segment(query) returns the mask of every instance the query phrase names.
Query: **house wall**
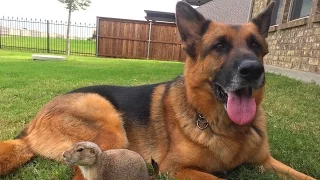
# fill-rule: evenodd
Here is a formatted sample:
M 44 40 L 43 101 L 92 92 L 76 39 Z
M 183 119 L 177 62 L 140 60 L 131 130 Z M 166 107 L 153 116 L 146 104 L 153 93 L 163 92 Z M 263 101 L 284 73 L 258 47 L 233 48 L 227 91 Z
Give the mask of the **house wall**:
M 252 0 L 213 0 L 196 8 L 197 11 L 204 15 L 205 18 L 220 22 L 231 24 L 247 23 L 249 19 L 251 10 Z
M 313 0 L 312 5 L 310 16 L 291 21 L 287 18 L 289 14 L 290 10 L 290 0 L 283 0 L 284 6 L 280 9 L 281 15 L 280 24 L 275 26 L 271 26 L 269 30 L 269 35 L 267 39 L 269 46 L 269 54 L 264 58 L 265 64 L 286 68 L 316 73 L 320 74 L 320 0 Z M 252 17 L 256 16 L 260 12 L 265 8 L 269 0 L 254 0 L 253 6 Z

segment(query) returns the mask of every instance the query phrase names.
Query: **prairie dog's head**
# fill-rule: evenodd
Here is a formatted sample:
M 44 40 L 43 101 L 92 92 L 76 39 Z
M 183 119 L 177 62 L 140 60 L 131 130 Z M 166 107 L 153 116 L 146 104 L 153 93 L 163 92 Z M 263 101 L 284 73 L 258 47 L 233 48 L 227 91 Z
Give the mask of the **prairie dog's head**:
M 68 151 L 63 152 L 62 156 L 66 163 L 70 165 L 89 166 L 93 165 L 96 161 L 98 156 L 101 152 L 101 149 L 95 143 L 84 141 L 85 142 L 80 142 L 73 144 L 74 145 L 67 150 Z

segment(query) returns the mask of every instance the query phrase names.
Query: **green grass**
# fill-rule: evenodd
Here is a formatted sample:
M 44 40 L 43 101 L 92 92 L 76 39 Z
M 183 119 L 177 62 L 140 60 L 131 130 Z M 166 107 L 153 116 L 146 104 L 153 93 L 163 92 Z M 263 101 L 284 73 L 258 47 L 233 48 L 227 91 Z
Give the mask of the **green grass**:
M 30 50 L 47 52 L 47 38 L 43 37 L 36 37 L 14 36 L 2 36 L 1 39 L 1 44 L 3 48 L 18 49 L 26 49 Z M 95 55 L 96 49 L 96 42 L 91 40 L 79 40 L 71 39 L 70 42 L 70 53 L 73 54 L 82 54 Z M 63 54 L 65 52 L 66 48 L 66 40 L 62 38 L 49 38 L 49 48 L 50 52 Z
M 31 53 L 0 50 L 0 140 L 12 139 L 22 130 L 26 123 L 30 121 L 44 104 L 56 96 L 78 87 L 97 84 L 132 85 L 138 85 L 148 83 L 152 83 L 169 80 L 182 73 L 183 63 L 139 60 L 107 59 L 100 58 L 71 56 L 64 62 L 31 61 Z M 320 87 L 313 84 L 308 84 L 276 75 L 267 74 L 266 97 L 264 103 L 268 120 L 268 134 L 272 156 L 291 166 L 320 180 Z M 35 159 L 12 174 L 2 179 L 69 179 L 73 171 L 67 166 L 41 158 Z M 227 173 L 227 179 L 278 179 L 276 175 L 269 173 L 260 174 L 257 167 L 246 165 Z M 163 175 L 161 179 L 167 179 Z

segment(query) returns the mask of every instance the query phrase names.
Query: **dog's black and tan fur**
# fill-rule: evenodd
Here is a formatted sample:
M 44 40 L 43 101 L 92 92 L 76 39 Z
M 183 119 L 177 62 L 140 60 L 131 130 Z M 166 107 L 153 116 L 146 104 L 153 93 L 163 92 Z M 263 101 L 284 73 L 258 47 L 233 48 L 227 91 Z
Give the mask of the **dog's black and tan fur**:
M 91 141 L 99 145 L 102 150 L 117 148 L 127 148 L 140 154 L 147 160 L 152 158 L 159 163 L 160 171 L 168 173 L 178 179 L 210 180 L 218 178 L 209 173 L 230 170 L 244 163 L 250 163 L 263 166 L 267 169 L 275 171 L 281 176 L 289 176 L 294 179 L 314 179 L 297 171 L 276 160 L 270 155 L 266 130 L 266 119 L 261 104 L 264 94 L 265 77 L 263 65 L 263 57 L 269 52 L 265 39 L 267 35 L 274 2 L 248 24 L 236 25 L 228 25 L 209 21 L 187 4 L 179 1 L 176 10 L 177 24 L 183 45 L 188 55 L 185 64 L 184 75 L 172 81 L 157 84 L 134 87 L 97 86 L 81 88 L 57 97 L 44 106 L 16 140 L 0 142 L 0 174 L 4 175 L 26 162 L 33 156 L 38 155 L 57 160 L 61 160 L 61 154 L 73 144 L 79 141 Z M 76 174 L 75 178 L 81 178 L 81 174 Z M 197 119 L 202 120 L 197 127 Z M 204 118 L 198 118 L 201 114 Z

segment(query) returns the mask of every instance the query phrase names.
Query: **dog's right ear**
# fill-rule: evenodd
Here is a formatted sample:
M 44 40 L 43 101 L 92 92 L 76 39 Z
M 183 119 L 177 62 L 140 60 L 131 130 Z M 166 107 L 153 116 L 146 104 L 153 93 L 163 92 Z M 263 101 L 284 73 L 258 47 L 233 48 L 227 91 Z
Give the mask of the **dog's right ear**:
M 190 57 L 194 58 L 196 55 L 196 47 L 199 42 L 200 42 L 202 34 L 203 35 L 204 34 L 208 27 L 210 23 L 210 21 L 208 21 L 198 12 L 191 6 L 187 3 L 180 1 L 179 1 L 176 6 L 176 21 L 182 42 L 187 53 Z

